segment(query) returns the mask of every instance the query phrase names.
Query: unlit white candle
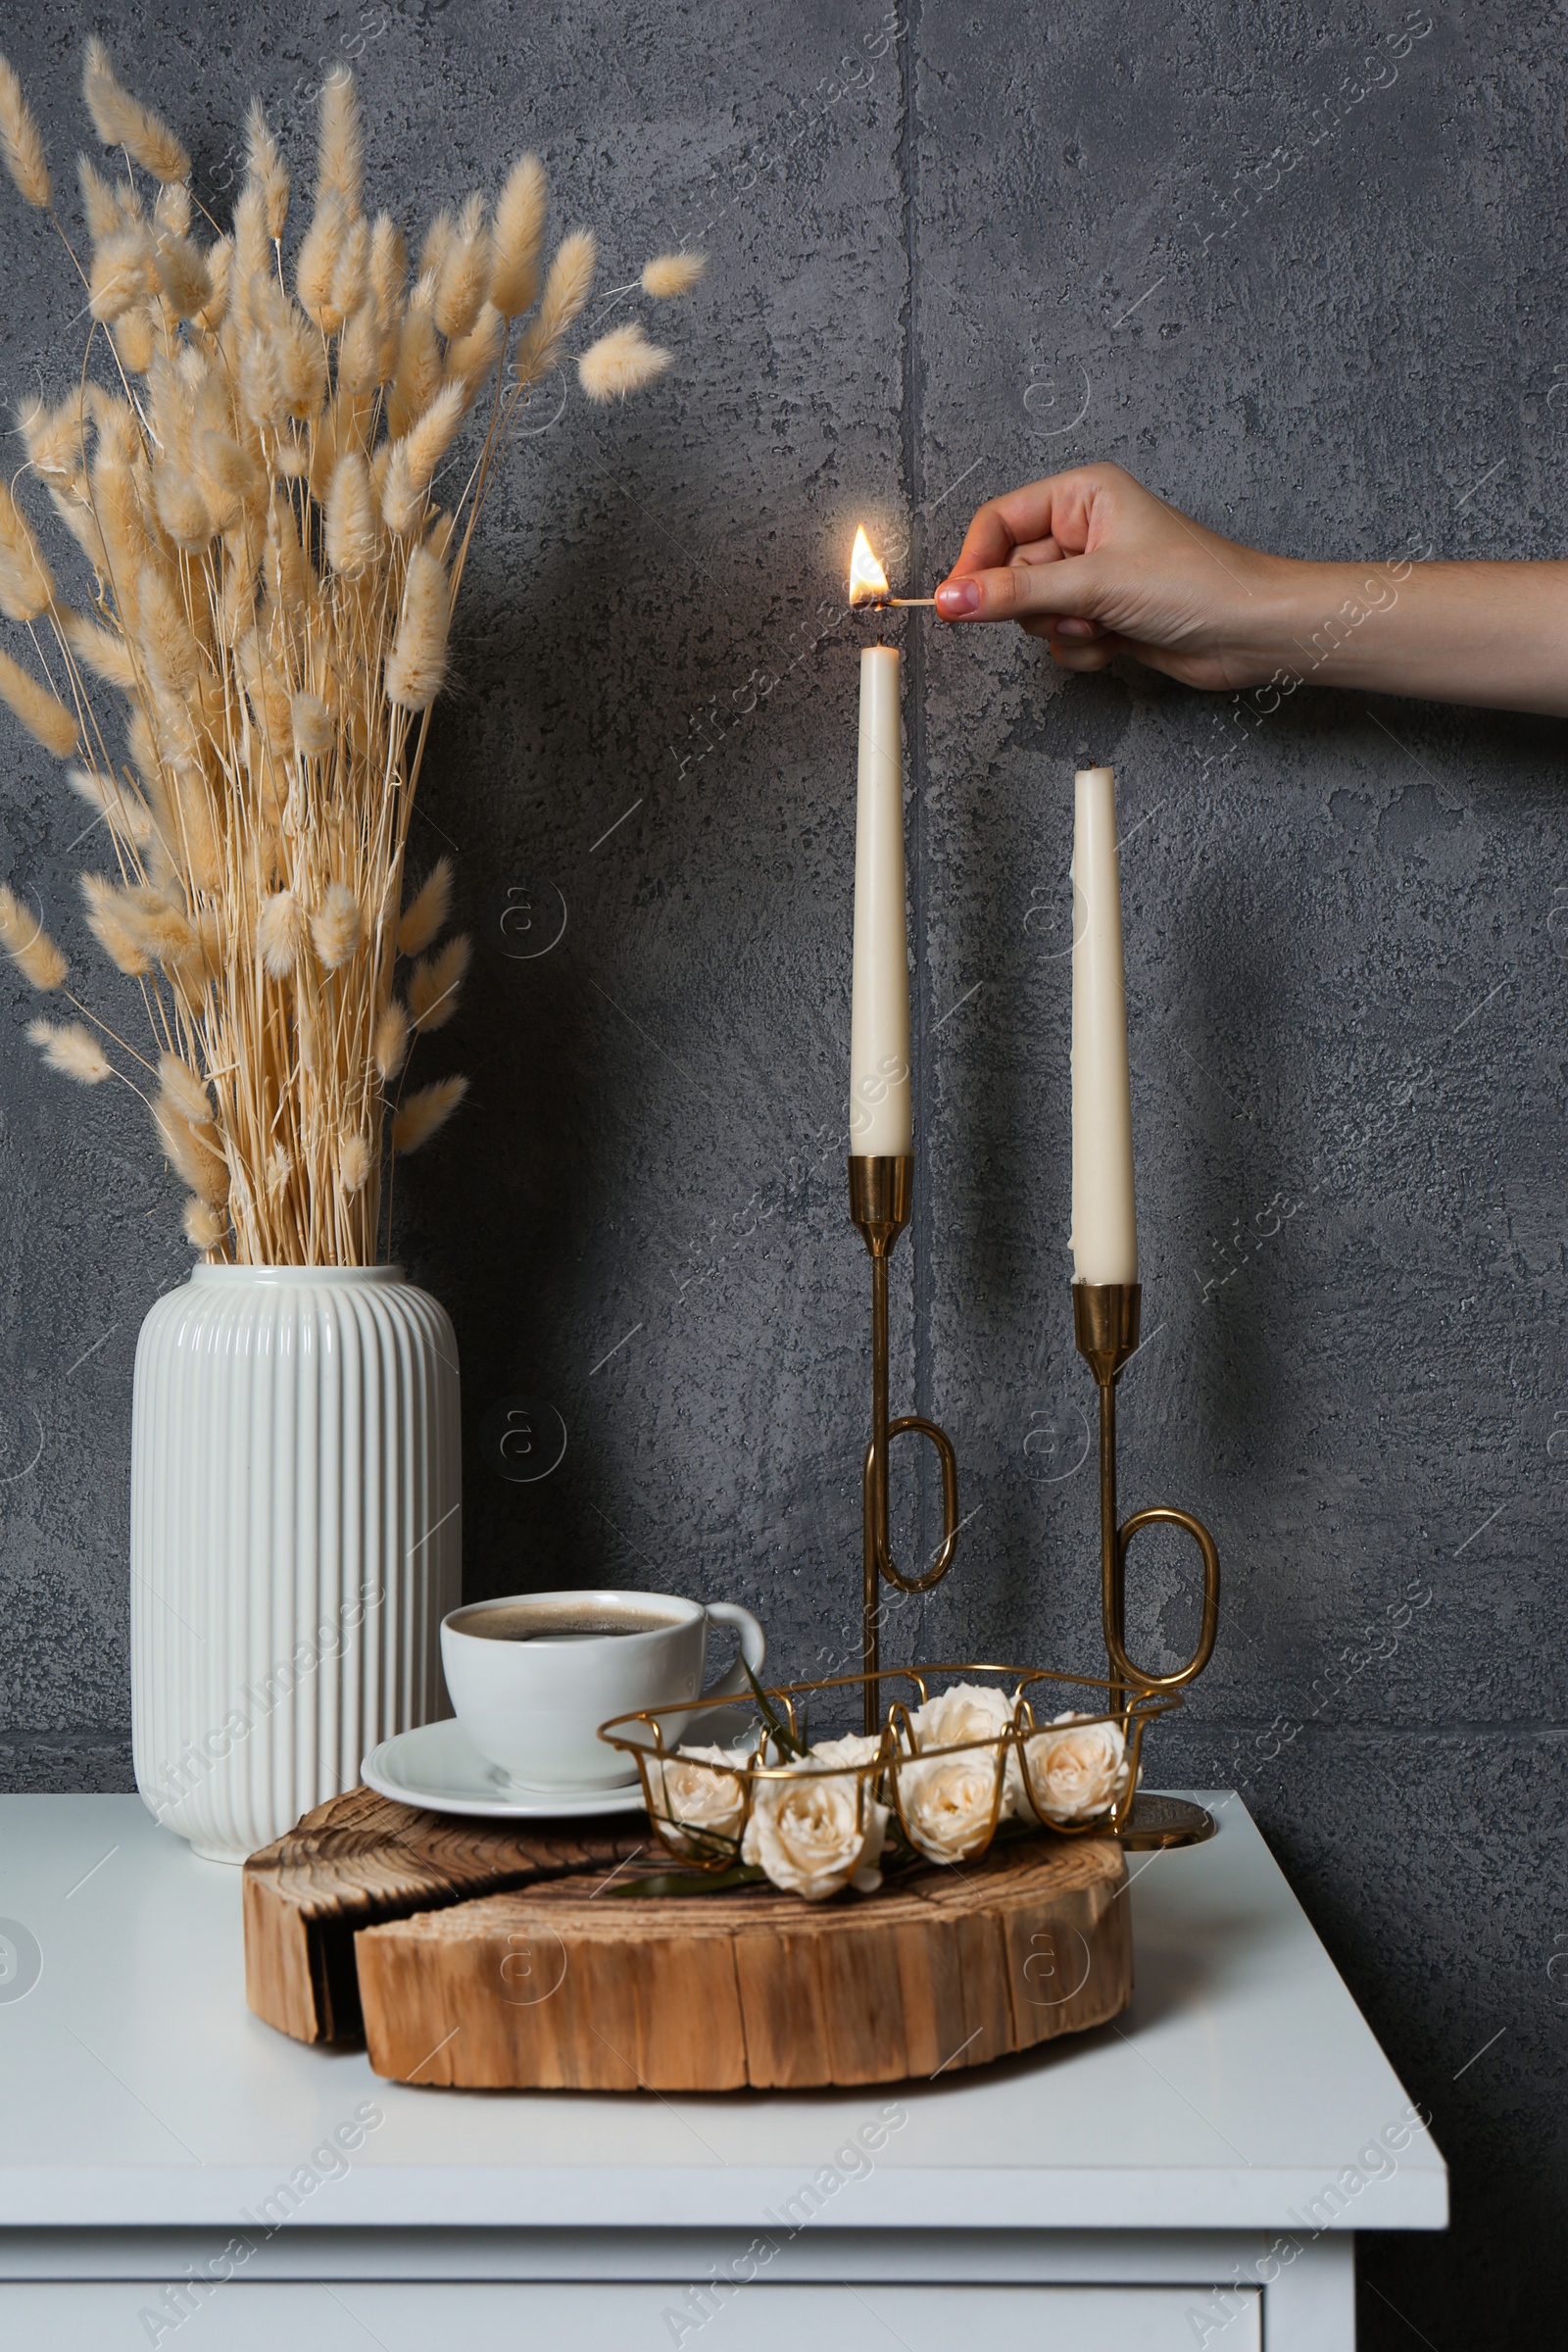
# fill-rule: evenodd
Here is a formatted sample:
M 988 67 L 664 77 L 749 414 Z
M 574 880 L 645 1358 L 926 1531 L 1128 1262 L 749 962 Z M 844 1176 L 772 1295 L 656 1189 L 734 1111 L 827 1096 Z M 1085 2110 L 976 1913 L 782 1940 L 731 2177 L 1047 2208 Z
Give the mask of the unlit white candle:
M 1102 767 L 1077 772 L 1075 783 L 1073 987 L 1071 1032 L 1072 1158 L 1072 1246 L 1076 1280 L 1099 1284 L 1131 1284 L 1138 1278 L 1123 949 L 1113 769 Z
M 900 706 L 900 656 L 896 649 L 876 645 L 861 652 L 853 973 L 850 1145 L 852 1155 L 907 1155 L 912 1150 L 908 986 Z

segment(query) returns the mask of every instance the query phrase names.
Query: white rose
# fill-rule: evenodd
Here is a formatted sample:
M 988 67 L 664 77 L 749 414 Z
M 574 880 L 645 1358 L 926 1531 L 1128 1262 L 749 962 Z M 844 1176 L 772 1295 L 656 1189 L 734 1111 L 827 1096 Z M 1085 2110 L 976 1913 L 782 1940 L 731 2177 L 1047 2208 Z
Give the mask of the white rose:
M 648 1780 L 656 1813 L 666 1842 L 679 1852 L 713 1859 L 740 1838 L 746 1807 L 745 1783 L 734 1770 L 721 1768 L 746 1765 L 751 1760 L 745 1750 L 695 1746 L 681 1748 L 675 1757 L 649 1761 Z
M 913 1711 L 910 1720 L 921 1750 L 984 1740 L 994 1740 L 1012 1726 L 1015 1705 L 1000 1689 L 958 1683 Z M 1011 1818 L 1018 1808 L 1018 1779 L 1015 1757 L 1009 1748 L 999 1822 Z M 989 1770 L 992 1751 L 976 1749 L 971 1754 Z
M 1043 1819 L 1065 1824 L 1088 1820 L 1109 1812 L 1125 1782 L 1125 1740 L 1120 1723 L 1091 1720 L 1069 1711 L 1055 1718 L 1052 1727 L 1027 1739 L 1023 1743 L 1027 1764 L 1027 1794 Z
M 953 1755 L 908 1759 L 898 1767 L 897 1786 L 904 1827 L 912 1844 L 929 1859 L 940 1864 L 958 1863 L 986 1847 L 996 1825 L 1008 1816 L 1005 1788 L 999 1798 L 997 1753 L 995 1743 Z
M 870 1775 L 813 1771 L 808 1762 L 793 1764 L 784 1775 L 758 1780 L 742 1847 L 742 1860 L 760 1867 L 773 1885 L 813 1901 L 826 1899 L 851 1884 L 860 1892 L 873 1892 L 882 1883 L 876 1866 L 884 1843 L 889 1809 L 873 1800 Z
M 881 1736 L 851 1735 L 837 1740 L 814 1743 L 810 1750 L 811 1759 L 821 1764 L 831 1766 L 861 1766 L 875 1761 L 881 1747 Z
M 921 1749 L 954 1745 L 993 1738 L 1006 1730 L 1013 1720 L 1013 1705 L 1001 1690 L 959 1683 L 913 1711 L 910 1720 Z

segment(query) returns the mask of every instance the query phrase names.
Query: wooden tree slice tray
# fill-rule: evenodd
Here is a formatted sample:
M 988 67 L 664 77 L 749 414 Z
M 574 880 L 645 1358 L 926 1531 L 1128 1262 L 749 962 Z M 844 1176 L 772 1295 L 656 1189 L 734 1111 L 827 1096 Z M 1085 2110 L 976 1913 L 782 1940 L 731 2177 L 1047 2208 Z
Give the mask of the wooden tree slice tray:
M 1124 1857 L 1114 1840 L 1040 1838 L 1005 1845 L 976 1864 L 899 1877 L 876 1895 L 811 1905 L 772 1889 L 661 1898 L 615 1895 L 616 1864 L 635 1856 L 662 1867 L 642 1819 L 527 1837 L 412 1810 L 358 1790 L 322 1808 L 246 1865 L 247 1993 L 256 2012 L 300 2038 L 346 2038 L 362 2029 L 375 2072 L 419 2084 L 662 2091 L 863 2084 L 968 2068 L 1107 2021 L 1125 2007 L 1133 1986 Z

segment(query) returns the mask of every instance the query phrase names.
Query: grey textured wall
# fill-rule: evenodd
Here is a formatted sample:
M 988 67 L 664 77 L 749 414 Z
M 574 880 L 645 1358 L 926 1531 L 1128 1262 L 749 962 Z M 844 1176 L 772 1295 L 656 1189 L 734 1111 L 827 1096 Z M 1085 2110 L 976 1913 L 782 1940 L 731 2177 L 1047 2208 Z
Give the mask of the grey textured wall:
M 1551 556 L 1563 548 L 1564 15 L 1550 6 L 1048 6 L 773 0 L 189 8 L 156 0 L 99 17 L 123 71 L 188 132 L 210 195 L 227 185 L 244 99 L 258 89 L 303 164 L 322 61 L 361 47 L 375 194 L 411 220 L 540 145 L 565 219 L 598 225 L 610 283 L 680 238 L 712 254 L 668 383 L 622 417 L 568 413 L 510 458 L 466 597 L 461 687 L 437 726 L 422 840 L 453 844 L 481 953 L 449 1060 L 475 1073 L 473 1105 L 403 1182 L 400 1255 L 453 1309 L 465 1352 L 469 1592 L 610 1580 L 743 1597 L 766 1615 L 782 1670 L 808 1673 L 850 1638 L 865 1396 L 865 1260 L 843 1212 L 857 624 L 838 611 L 852 524 L 909 539 L 906 579 L 928 587 L 980 495 L 1098 454 L 1219 527 L 1296 553 Z M 1229 1585 L 1216 1662 L 1154 1759 L 1158 1778 L 1239 1784 L 1455 2167 L 1453 2237 L 1367 2248 L 1364 2342 L 1497 2345 L 1564 2280 L 1561 2063 L 1568 2018 L 1559 1510 L 1568 1464 L 1563 1193 L 1568 834 L 1557 725 L 1304 690 L 1259 725 L 1139 672 L 1065 680 L 1032 642 L 905 620 L 917 1012 L 918 1222 L 897 1269 L 897 1381 L 956 1435 L 969 1520 L 955 1577 L 899 1645 L 1095 1663 L 1091 1481 L 1067 1290 L 1070 771 L 1088 758 L 1119 767 L 1148 1348 L 1124 1384 L 1125 1496 L 1198 1507 L 1218 1532 Z M 140 1116 L 49 1080 L 23 1041 L 27 992 L 4 976 L 0 1713 L 11 1787 L 128 1787 L 125 1552 L 130 1365 L 139 1316 L 185 1264 L 175 1199 Z M 6 398 L 64 383 L 74 305 L 49 232 L 6 195 L 0 373 Z M 46 759 L 3 726 L 2 851 L 77 953 L 73 813 Z M 3 40 L 38 103 L 60 178 L 82 133 L 74 9 L 10 9 Z M 568 1441 L 552 1475 L 521 1485 L 498 1476 L 486 1416 L 520 1397 Z M 1151 1548 L 1135 1616 L 1146 1646 L 1191 1639 L 1189 1560 Z M 506 892 L 530 893 L 541 946 L 517 957 L 499 923 Z M 910 1491 L 906 1545 L 931 1542 L 933 1496 Z

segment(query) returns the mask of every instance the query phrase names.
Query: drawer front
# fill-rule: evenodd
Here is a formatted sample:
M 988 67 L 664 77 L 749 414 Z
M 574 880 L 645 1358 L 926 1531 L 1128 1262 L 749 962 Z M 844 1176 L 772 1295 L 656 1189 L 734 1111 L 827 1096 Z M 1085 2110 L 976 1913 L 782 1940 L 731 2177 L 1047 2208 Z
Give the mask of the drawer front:
M 0 2342 L 65 2352 L 950 2352 L 979 2339 L 1003 2352 L 1189 2352 L 1216 2323 L 1210 2290 L 1198 2286 L 1033 2286 L 756 2283 L 718 2295 L 669 2282 L 229 2282 L 211 2292 L 168 2299 L 162 2284 L 148 2280 L 0 2282 Z M 1223 2352 L 1261 2352 L 1260 2296 L 1254 2291 L 1229 2296 Z

